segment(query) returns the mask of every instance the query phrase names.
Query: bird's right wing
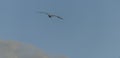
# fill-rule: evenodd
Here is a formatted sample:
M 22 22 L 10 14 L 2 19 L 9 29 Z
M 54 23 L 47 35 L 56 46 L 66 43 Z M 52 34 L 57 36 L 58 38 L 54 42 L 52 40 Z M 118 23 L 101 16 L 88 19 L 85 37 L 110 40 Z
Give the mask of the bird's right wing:
M 63 20 L 63 18 L 59 16 L 55 15 L 52 16 L 54 16 L 62 20 Z
M 58 16 L 56 17 L 63 20 L 63 18 Z

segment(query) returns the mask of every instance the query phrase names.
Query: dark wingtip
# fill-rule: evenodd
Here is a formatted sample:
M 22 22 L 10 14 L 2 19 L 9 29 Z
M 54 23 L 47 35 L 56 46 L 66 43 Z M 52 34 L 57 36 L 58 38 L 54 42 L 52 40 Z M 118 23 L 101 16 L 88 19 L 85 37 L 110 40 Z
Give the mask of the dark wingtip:
M 63 18 L 59 17 L 58 16 L 59 19 L 63 20 Z

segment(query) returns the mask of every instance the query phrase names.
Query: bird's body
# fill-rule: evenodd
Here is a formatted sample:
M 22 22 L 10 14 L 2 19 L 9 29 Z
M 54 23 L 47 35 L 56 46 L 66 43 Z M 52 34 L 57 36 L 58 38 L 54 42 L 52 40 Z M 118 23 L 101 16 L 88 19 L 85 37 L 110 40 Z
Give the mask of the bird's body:
M 59 16 L 47 13 L 48 12 L 37 12 L 39 13 L 48 15 L 49 18 L 56 17 L 60 19 L 64 19 Z
M 50 18 L 53 16 L 49 15 L 47 16 Z

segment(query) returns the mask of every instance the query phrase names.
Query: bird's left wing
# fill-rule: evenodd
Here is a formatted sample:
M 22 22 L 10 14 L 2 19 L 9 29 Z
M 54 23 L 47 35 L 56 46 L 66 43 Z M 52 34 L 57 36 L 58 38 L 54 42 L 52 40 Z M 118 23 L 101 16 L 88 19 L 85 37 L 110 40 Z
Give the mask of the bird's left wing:
M 36 12 L 39 13 L 48 15 L 50 14 L 46 12 L 42 12 L 38 11 Z

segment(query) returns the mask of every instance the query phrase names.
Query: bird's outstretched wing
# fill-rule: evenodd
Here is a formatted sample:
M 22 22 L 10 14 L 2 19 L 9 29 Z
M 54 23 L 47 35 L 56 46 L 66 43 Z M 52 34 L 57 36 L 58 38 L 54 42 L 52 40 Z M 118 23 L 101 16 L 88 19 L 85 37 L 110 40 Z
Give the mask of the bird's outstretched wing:
M 50 14 L 46 12 L 42 12 L 38 11 L 36 12 L 39 13 L 48 15 Z
M 51 15 L 53 16 L 63 20 L 63 18 L 62 17 L 55 15 Z
M 63 18 L 58 16 L 56 17 L 63 20 Z

